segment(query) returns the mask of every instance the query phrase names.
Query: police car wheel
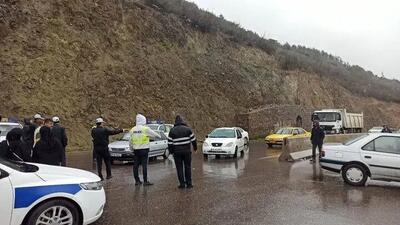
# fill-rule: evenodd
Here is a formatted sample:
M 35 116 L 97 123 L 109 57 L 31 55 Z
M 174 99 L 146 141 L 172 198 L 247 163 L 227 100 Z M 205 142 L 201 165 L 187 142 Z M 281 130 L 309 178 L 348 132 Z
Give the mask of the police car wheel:
M 26 225 L 35 225 L 39 224 L 48 225 L 79 225 L 81 222 L 81 220 L 78 208 L 72 203 L 66 200 L 58 199 L 56 200 L 52 200 L 44 203 L 35 208 L 29 215 L 29 216 L 26 220 Z

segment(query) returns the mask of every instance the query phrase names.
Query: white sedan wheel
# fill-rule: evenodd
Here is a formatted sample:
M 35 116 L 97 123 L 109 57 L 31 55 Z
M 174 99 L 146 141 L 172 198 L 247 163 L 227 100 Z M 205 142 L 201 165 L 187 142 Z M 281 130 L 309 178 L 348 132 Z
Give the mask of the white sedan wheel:
M 346 173 L 346 177 L 349 178 L 347 179 L 355 183 L 357 183 L 361 181 L 364 177 L 364 175 L 362 171 L 358 168 L 353 167 L 349 169 L 348 169 Z
M 73 221 L 74 221 L 72 213 L 67 207 L 61 206 L 54 206 L 50 208 L 49 208 L 42 213 L 38 218 L 36 222 L 36 225 L 73 225 Z

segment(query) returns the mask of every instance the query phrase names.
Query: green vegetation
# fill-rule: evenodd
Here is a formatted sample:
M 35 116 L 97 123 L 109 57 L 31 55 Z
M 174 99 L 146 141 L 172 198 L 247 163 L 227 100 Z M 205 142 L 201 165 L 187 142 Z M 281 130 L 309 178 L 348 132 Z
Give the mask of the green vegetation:
M 353 93 L 365 97 L 373 97 L 381 100 L 388 101 L 400 102 L 400 95 L 396 95 L 400 90 L 400 82 L 397 80 L 391 80 L 378 77 L 371 72 L 365 70 L 359 66 L 349 65 L 340 58 L 319 50 L 298 46 L 286 44 L 282 45 L 275 40 L 263 38 L 254 32 L 244 29 L 238 24 L 225 20 L 223 16 L 217 16 L 207 11 L 198 8 L 196 4 L 188 2 L 184 0 L 145 0 L 147 5 L 158 8 L 163 12 L 172 13 L 180 17 L 193 26 L 203 32 L 212 33 L 220 32 L 225 35 L 231 40 L 237 43 L 259 48 L 269 54 L 274 56 L 278 59 L 280 68 L 284 70 L 298 70 L 311 73 L 315 73 L 324 76 L 328 76 Z

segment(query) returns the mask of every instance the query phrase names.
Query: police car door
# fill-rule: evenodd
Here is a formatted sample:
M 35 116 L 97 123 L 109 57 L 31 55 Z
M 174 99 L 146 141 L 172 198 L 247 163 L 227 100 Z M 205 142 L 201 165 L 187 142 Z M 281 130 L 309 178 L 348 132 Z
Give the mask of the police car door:
M 0 197 L 1 201 L 0 208 L 0 216 L 1 224 L 9 225 L 10 223 L 12 211 L 13 201 L 13 191 L 11 183 L 9 178 L 9 174 L 5 171 L 1 169 L 0 170 Z

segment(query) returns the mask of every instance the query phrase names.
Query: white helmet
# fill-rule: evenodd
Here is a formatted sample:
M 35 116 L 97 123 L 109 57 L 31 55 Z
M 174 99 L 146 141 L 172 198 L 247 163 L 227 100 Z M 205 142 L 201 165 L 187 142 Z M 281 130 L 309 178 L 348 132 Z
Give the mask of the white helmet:
M 96 120 L 96 124 L 100 123 L 104 123 L 104 122 L 103 118 L 97 118 Z
M 55 124 L 56 123 L 60 122 L 60 118 L 56 116 L 52 118 L 52 120 Z
M 34 119 L 39 119 L 43 120 L 43 117 L 39 114 L 35 114 L 34 117 Z

